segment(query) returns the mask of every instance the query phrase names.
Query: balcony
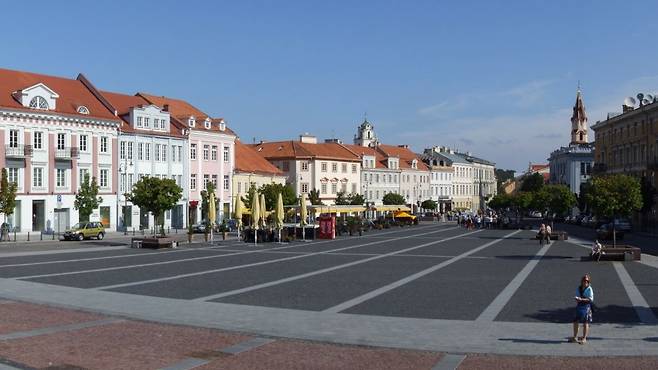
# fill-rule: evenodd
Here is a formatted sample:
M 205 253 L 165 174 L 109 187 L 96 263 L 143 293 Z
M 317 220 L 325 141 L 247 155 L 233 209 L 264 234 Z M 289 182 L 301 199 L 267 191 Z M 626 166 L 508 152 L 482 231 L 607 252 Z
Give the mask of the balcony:
M 58 160 L 72 160 L 78 158 L 79 156 L 78 148 L 76 147 L 66 147 L 64 148 L 55 150 L 55 159 Z
M 21 158 L 30 157 L 32 154 L 32 146 L 30 145 L 17 145 L 13 146 L 7 147 L 5 149 L 5 157 L 8 158 Z

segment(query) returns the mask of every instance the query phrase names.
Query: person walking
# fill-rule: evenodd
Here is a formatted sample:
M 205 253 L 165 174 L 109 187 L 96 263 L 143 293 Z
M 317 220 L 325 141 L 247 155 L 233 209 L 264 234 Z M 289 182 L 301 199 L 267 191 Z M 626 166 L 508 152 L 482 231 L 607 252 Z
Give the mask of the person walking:
M 592 321 L 592 305 L 594 301 L 594 294 L 592 286 L 590 285 L 591 281 L 590 275 L 586 274 L 581 278 L 581 282 L 576 291 L 575 299 L 576 301 L 576 311 L 573 323 L 573 336 L 569 338 L 569 342 L 577 342 L 584 345 L 587 341 L 587 337 L 589 333 L 589 326 Z M 583 336 L 578 338 L 579 326 L 582 322 L 583 326 Z
M 551 242 L 551 238 L 552 230 L 551 226 L 547 224 L 545 230 L 545 238 L 546 244 L 550 244 Z
M 540 226 L 538 233 L 538 236 L 540 245 L 543 245 L 545 238 L 546 229 L 546 225 L 542 223 Z

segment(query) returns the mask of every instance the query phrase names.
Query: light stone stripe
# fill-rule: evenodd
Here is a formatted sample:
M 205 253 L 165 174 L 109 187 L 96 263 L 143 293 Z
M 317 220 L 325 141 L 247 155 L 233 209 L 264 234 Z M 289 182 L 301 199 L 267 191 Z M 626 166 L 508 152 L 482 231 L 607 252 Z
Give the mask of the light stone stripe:
M 256 337 L 222 349 L 218 352 L 234 355 L 251 350 L 264 345 L 274 342 L 275 340 L 273 339 Z
M 63 249 L 53 250 L 37 251 L 15 252 L 7 252 L 4 250 L 0 249 L 0 258 L 14 257 L 33 256 L 38 255 L 61 254 L 73 253 L 88 252 L 104 251 L 126 249 L 131 249 L 126 246 L 117 246 L 115 247 L 86 247 L 70 249 Z
M 85 322 L 72 324 L 49 327 L 26 331 L 15 332 L 6 334 L 0 335 L 0 340 L 8 340 L 32 337 L 37 336 L 81 329 L 106 325 L 126 321 L 122 319 L 110 318 Z
M 465 355 L 455 354 L 448 354 L 450 353 L 444 355 L 441 359 L 431 370 L 456 370 L 462 362 L 466 357 Z
M 357 265 L 383 258 L 392 256 L 432 245 L 455 239 L 468 235 L 482 231 L 482 229 L 468 233 L 446 238 L 397 251 L 383 254 L 343 264 L 294 276 L 288 277 L 283 279 L 255 285 L 243 288 L 194 299 L 194 301 L 208 301 L 216 299 L 239 294 L 251 291 L 265 288 L 317 275 L 348 267 Z
M 375 241 L 367 243 L 361 244 L 353 246 L 345 247 L 324 251 L 276 259 L 222 268 L 191 273 L 176 275 L 167 277 L 133 282 L 93 288 L 95 290 L 103 290 L 112 289 L 158 282 L 174 280 L 188 277 L 205 275 L 214 273 L 227 271 L 258 266 L 297 259 L 339 251 L 352 249 L 369 245 L 378 244 L 382 241 Z M 424 234 L 437 233 L 457 229 L 455 226 L 454 228 L 450 228 L 432 231 Z M 410 238 L 412 236 L 402 236 L 387 240 L 387 242 Z M 297 247 L 300 245 L 294 245 L 285 247 L 269 249 L 270 250 L 284 249 L 287 248 Z M 222 255 L 225 256 L 237 255 L 245 253 L 236 253 L 234 254 Z
M 477 317 L 476 321 L 485 322 L 490 322 L 494 320 L 512 297 L 539 262 L 553 243 L 544 245 L 528 263 L 524 267 L 496 297 L 482 313 Z
M 202 359 L 194 358 L 187 358 L 177 363 L 160 370 L 190 370 L 209 363 L 210 361 Z
M 461 254 L 443 262 L 387 285 L 360 296 L 324 310 L 321 312 L 332 313 L 337 313 L 345 310 L 385 293 L 397 288 L 451 264 L 460 260 L 470 255 L 486 248 L 520 232 L 522 230 L 517 230 L 503 237 L 503 238 L 492 241 Z
M 636 312 L 642 323 L 647 324 L 654 325 L 658 324 L 658 320 L 654 314 L 650 306 L 640 292 L 621 262 L 613 262 L 613 265 Z
M 23 370 L 20 368 L 9 365 L 5 363 L 0 362 L 0 370 Z

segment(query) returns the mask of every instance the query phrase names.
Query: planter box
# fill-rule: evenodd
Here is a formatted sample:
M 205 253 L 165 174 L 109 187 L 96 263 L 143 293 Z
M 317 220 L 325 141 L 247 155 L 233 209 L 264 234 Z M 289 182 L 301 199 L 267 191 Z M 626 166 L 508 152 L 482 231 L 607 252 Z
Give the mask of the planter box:
M 170 237 L 151 237 L 147 238 L 141 238 L 141 247 L 144 248 L 160 249 L 161 248 L 171 248 L 174 241 L 174 239 Z
M 605 253 L 604 258 L 607 254 L 611 259 L 614 256 L 621 256 L 620 260 L 628 260 L 641 261 L 641 248 L 635 247 L 628 245 L 618 244 L 614 247 L 611 245 L 604 245 L 603 250 Z

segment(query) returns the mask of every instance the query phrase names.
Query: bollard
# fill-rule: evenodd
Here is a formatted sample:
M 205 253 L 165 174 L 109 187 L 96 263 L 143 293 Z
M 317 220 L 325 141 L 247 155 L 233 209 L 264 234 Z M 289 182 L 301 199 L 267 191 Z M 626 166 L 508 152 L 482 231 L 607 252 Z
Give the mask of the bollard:
M 135 229 L 134 226 L 132 231 L 134 231 L 132 233 L 134 237 L 135 235 Z
M 17 233 L 15 229 L 14 231 L 14 241 L 15 243 L 17 241 L 16 236 L 17 238 Z
M 168 227 L 167 230 L 167 234 L 170 234 L 170 227 Z
M 55 233 L 53 230 L 52 236 L 52 240 L 55 240 Z
M 175 234 L 178 234 L 178 228 L 175 228 Z
M 40 240 L 43 240 L 43 231 L 40 231 Z
M 28 231 L 27 237 L 27 241 L 30 241 L 30 232 Z

